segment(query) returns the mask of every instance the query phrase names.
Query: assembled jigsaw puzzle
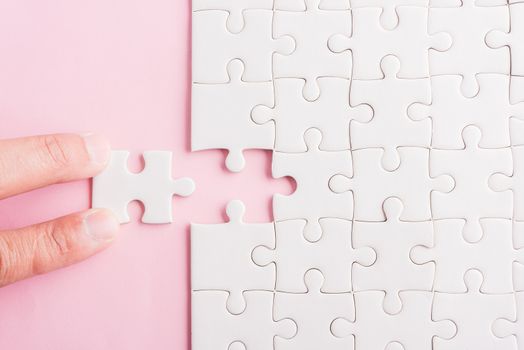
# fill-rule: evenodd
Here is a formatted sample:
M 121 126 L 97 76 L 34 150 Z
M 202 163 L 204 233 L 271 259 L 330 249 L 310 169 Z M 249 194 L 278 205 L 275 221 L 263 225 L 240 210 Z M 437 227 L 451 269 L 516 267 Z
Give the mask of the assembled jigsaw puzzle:
M 294 194 L 273 196 L 273 223 L 252 224 L 243 222 L 245 204 L 234 199 L 227 207 L 229 222 L 215 225 L 191 224 L 192 346 L 194 350 L 300 350 L 308 349 L 367 350 L 524 350 L 524 0 L 192 0 L 192 150 L 220 149 L 227 150 L 226 167 L 233 172 L 243 171 L 245 149 L 261 149 L 273 151 L 272 176 L 294 178 L 298 186 Z M 144 153 L 146 167 L 137 175 L 127 169 L 128 152 L 115 152 L 108 168 L 93 181 L 93 206 L 112 208 L 122 222 L 128 222 L 127 205 L 132 199 L 144 202 L 144 223 L 171 223 L 172 195 L 189 195 L 195 189 L 191 179 L 171 179 L 171 153 L 155 151 Z
M 241 171 L 245 164 L 242 151 L 250 148 L 273 150 L 273 177 L 292 176 L 298 187 L 291 196 L 275 195 L 273 201 L 274 223 L 251 224 L 241 221 L 245 208 L 238 200 L 228 204 L 229 223 L 214 225 L 192 225 L 192 345 L 194 350 L 290 350 L 294 349 L 395 350 L 501 349 L 524 350 L 524 0 L 504 0 L 193 0 L 193 52 L 192 143 L 194 150 L 219 148 L 229 151 L 226 166 L 232 171 Z

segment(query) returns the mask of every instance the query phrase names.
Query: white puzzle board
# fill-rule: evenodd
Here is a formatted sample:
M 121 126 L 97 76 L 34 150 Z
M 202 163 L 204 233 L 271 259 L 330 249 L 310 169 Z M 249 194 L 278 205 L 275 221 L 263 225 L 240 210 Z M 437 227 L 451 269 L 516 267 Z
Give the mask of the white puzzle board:
M 242 152 L 246 149 L 273 150 L 273 177 L 292 176 L 297 182 L 296 193 L 273 196 L 274 223 L 261 224 L 243 223 L 244 204 L 232 200 L 227 209 L 230 222 L 213 225 L 191 225 L 192 341 L 193 350 L 286 350 L 323 349 L 366 350 L 495 349 L 524 350 L 524 2 L 515 0 L 388 0 L 193 0 L 192 150 L 227 149 L 226 166 L 232 171 L 241 171 L 245 164 Z

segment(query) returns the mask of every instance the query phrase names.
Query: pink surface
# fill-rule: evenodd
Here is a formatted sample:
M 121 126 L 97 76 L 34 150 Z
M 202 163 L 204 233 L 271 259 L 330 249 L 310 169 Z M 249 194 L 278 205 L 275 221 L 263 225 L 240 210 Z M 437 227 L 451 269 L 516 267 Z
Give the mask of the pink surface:
M 189 153 L 190 89 L 190 0 L 0 0 L 0 139 L 40 133 L 93 131 L 105 134 L 111 139 L 114 148 L 131 150 L 134 154 L 131 167 L 137 171 L 140 167 L 139 155 L 143 150 L 164 149 L 174 151 L 174 175 L 193 177 L 197 185 L 197 192 L 188 199 L 174 198 L 175 224 L 154 226 L 135 223 L 141 214 L 139 205 L 131 204 L 131 212 L 135 222 L 124 226 L 119 240 L 108 250 L 80 264 L 0 289 L 0 349 L 30 350 L 169 349 L 188 349 L 190 344 L 189 281 L 189 222 L 211 223 L 224 221 L 224 206 L 231 199 L 241 199 L 247 204 L 247 221 L 270 221 L 270 197 L 275 192 L 290 193 L 292 185 L 288 180 L 272 180 L 270 174 L 270 156 L 268 152 L 252 151 L 247 154 L 247 168 L 242 174 L 231 174 L 224 169 L 224 151 Z M 26 225 L 89 207 L 89 180 L 50 187 L 0 202 L 0 229 Z

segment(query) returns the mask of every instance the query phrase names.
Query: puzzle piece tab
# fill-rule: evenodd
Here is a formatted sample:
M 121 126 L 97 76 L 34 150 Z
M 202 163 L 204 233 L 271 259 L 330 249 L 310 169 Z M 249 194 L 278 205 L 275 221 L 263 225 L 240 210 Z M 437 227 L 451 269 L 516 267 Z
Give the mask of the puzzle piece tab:
M 194 192 L 195 184 L 191 179 L 185 178 L 173 180 L 171 176 L 172 172 L 172 153 L 165 151 L 150 151 L 143 154 L 145 166 L 141 173 L 131 173 L 127 166 L 129 151 L 113 151 L 109 163 L 104 171 L 93 178 L 92 203 L 92 208 L 107 208 L 113 211 L 121 223 L 126 223 L 130 221 L 127 209 L 128 204 L 135 199 L 139 201 L 145 206 L 142 222 L 153 224 L 168 223 L 172 222 L 172 195 L 188 196 Z

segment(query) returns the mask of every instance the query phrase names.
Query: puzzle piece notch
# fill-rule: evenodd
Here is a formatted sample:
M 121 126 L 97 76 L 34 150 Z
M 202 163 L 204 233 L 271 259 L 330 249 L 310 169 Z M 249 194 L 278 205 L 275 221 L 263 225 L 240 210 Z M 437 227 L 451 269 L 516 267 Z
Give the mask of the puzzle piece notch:
M 228 311 L 233 314 L 241 314 L 247 306 L 243 295 L 249 290 L 273 290 L 275 277 L 274 272 L 270 269 L 262 269 L 253 263 L 250 252 L 258 245 L 273 246 L 275 233 L 273 223 L 255 224 L 247 224 L 243 222 L 245 207 L 241 201 L 235 200 L 228 203 L 226 213 L 229 218 L 228 223 L 208 225 L 196 224 L 191 224 L 191 257 L 192 261 L 191 282 L 193 290 L 223 290 L 229 293 L 226 306 Z
M 328 152 L 319 150 L 323 136 L 318 129 L 308 129 L 303 137 L 307 150 L 303 153 L 285 153 L 275 152 L 273 158 L 273 177 L 278 178 L 288 176 L 293 177 L 298 185 L 296 191 L 290 195 L 275 194 L 273 198 L 273 212 L 276 221 L 295 219 L 306 219 L 306 225 L 304 231 L 304 237 L 311 242 L 318 241 L 322 235 L 322 230 L 319 219 L 330 217 L 351 220 L 353 211 L 353 199 L 350 193 L 339 196 L 330 191 L 328 184 L 330 177 L 337 173 L 352 174 L 351 154 L 350 150 Z
M 241 172 L 245 166 L 245 159 L 242 152 L 246 149 L 273 149 L 275 135 L 271 125 L 257 125 L 251 118 L 251 112 L 255 105 L 262 103 L 272 104 L 274 100 L 273 95 L 273 84 L 269 82 L 243 82 L 244 63 L 236 58 L 228 63 L 228 71 L 229 79 L 227 83 L 215 84 L 202 84 L 194 83 L 192 91 L 192 150 L 195 151 L 219 148 L 229 150 L 226 159 L 226 167 L 233 172 Z
M 399 23 L 393 30 L 386 30 L 380 26 L 380 17 L 383 9 L 377 8 L 361 8 L 353 9 L 353 32 L 351 37 L 340 34 L 333 35 L 328 42 L 328 47 L 337 54 L 351 49 L 353 57 L 353 79 L 380 79 L 382 74 L 380 70 L 380 62 L 383 57 L 391 54 L 397 56 L 403 64 L 398 77 L 411 79 L 429 77 L 428 53 L 429 49 L 440 51 L 448 50 L 451 46 L 451 35 L 444 33 L 427 34 L 427 8 L 404 6 L 397 8 Z M 375 45 L 368 44 L 374 41 Z
M 414 120 L 431 120 L 433 124 L 432 147 L 438 149 L 459 149 L 463 147 L 464 143 L 461 135 L 465 127 L 469 125 L 476 125 L 482 132 L 482 138 L 479 144 L 480 148 L 496 148 L 507 147 L 511 144 L 509 121 L 511 117 L 524 117 L 524 104 L 511 104 L 508 96 L 510 85 L 510 77 L 499 74 L 479 74 L 477 77 L 480 88 L 479 92 L 473 97 L 465 97 L 461 91 L 461 77 L 457 75 L 431 77 L 431 85 L 432 93 L 431 104 L 415 103 L 408 108 L 408 115 Z
M 240 33 L 244 27 L 244 19 L 243 14 L 244 10 L 253 9 L 259 9 L 272 10 L 273 4 L 273 0 L 192 0 L 193 11 L 206 10 L 226 10 L 229 14 L 226 24 L 228 30 L 232 33 Z
M 430 195 L 436 192 L 450 192 L 454 187 L 454 179 L 448 175 L 442 175 L 432 178 L 429 173 L 429 150 L 415 147 L 400 147 L 399 151 L 401 159 L 401 166 L 393 172 L 388 172 L 379 165 L 383 155 L 383 151 L 379 149 L 364 149 L 352 152 L 354 173 L 353 177 L 339 174 L 333 176 L 329 181 L 329 187 L 335 193 L 342 194 L 352 191 L 355 203 L 354 214 L 355 220 L 364 221 L 384 221 L 385 217 L 382 208 L 383 201 L 389 197 L 398 197 L 404 203 L 404 210 L 401 220 L 410 221 L 423 221 L 431 219 Z
M 253 121 L 258 124 L 274 123 L 275 133 L 275 151 L 288 153 L 305 152 L 306 148 L 303 140 L 306 130 L 313 128 L 319 129 L 323 136 L 319 149 L 327 151 L 350 150 L 350 139 L 349 130 L 351 120 L 366 122 L 372 119 L 372 107 L 365 105 L 351 106 L 349 102 L 350 88 L 351 81 L 347 79 L 328 77 L 324 77 L 317 80 L 322 92 L 319 98 L 313 101 L 307 101 L 302 94 L 304 83 L 303 79 L 284 78 L 275 80 L 275 103 L 273 107 L 261 104 L 253 109 L 252 114 Z
M 513 173 L 511 176 L 501 173 L 493 174 L 489 179 L 489 187 L 496 192 L 512 191 L 513 197 L 513 219 L 520 221 L 524 221 L 524 146 L 516 146 L 511 149 L 513 157 Z
M 289 55 L 274 55 L 274 78 L 303 78 L 305 82 L 302 94 L 307 101 L 316 101 L 322 93 L 316 79 L 322 77 L 335 77 L 350 79 L 351 75 L 351 54 L 347 52 L 341 55 L 333 53 L 327 46 L 328 39 L 334 33 L 342 33 L 350 36 L 351 30 L 351 11 L 343 11 L 323 10 L 319 8 L 321 0 L 305 0 L 306 11 L 276 11 L 274 19 L 274 35 L 278 37 L 288 35 L 294 38 L 296 44 L 293 53 Z
M 500 318 L 495 321 L 493 325 L 493 331 L 494 335 L 500 338 L 504 338 L 514 336 L 516 340 L 518 346 L 518 350 L 524 349 L 524 292 L 515 293 L 515 301 L 517 306 L 516 319 L 510 319 Z
M 429 0 L 351 0 L 351 7 L 355 9 L 363 7 L 378 7 L 382 9 L 382 12 L 380 16 L 380 23 L 382 27 L 386 30 L 393 30 L 399 23 L 399 17 L 397 12 L 397 8 L 401 6 L 410 6 L 429 7 Z
M 355 293 L 356 318 L 352 320 L 341 318 L 334 320 L 331 326 L 332 333 L 337 337 L 343 337 L 355 336 L 355 349 L 398 349 L 400 343 L 405 350 L 427 349 L 431 348 L 434 336 L 450 340 L 456 332 L 456 327 L 450 319 L 445 320 L 433 321 L 431 316 L 432 298 L 432 292 L 423 292 L 405 291 L 401 293 L 403 308 L 399 313 L 392 315 L 385 313 L 382 307 L 384 293 L 379 291 Z
M 468 270 L 464 277 L 464 281 L 467 288 L 466 294 L 435 293 L 433 305 L 433 316 L 435 320 L 451 318 L 457 327 L 457 333 L 453 338 L 443 343 L 437 338 L 434 345 L 436 349 L 442 348 L 465 349 L 501 349 L 516 350 L 516 344 L 512 338 L 499 339 L 492 333 L 492 326 L 497 318 L 515 318 L 515 308 L 513 294 L 485 294 L 481 292 L 483 280 L 482 272 L 474 270 Z
M 511 75 L 524 76 L 524 44 L 522 39 L 524 35 L 524 3 L 514 3 L 509 5 L 510 23 L 510 31 L 507 32 L 496 29 L 491 31 L 486 35 L 485 39 L 488 46 L 494 49 L 498 49 L 506 47 L 510 47 L 511 63 Z
M 407 116 L 408 107 L 414 103 L 430 103 L 430 93 L 431 89 L 429 79 L 404 79 L 398 78 L 398 73 L 402 67 L 398 58 L 392 55 L 387 55 L 381 61 L 381 69 L 384 75 L 382 79 L 376 80 L 352 80 L 350 100 L 357 105 L 366 104 L 372 106 L 374 114 L 370 122 L 364 123 L 353 121 L 350 126 L 352 149 L 356 150 L 364 148 L 379 147 L 385 151 L 382 160 L 382 167 L 388 171 L 395 171 L 400 165 L 400 156 L 398 152 L 398 147 L 405 146 L 430 148 L 432 134 L 431 119 L 415 121 Z
M 172 172 L 172 153 L 167 151 L 150 151 L 142 153 L 145 164 L 144 169 L 139 173 L 133 173 L 129 171 L 127 166 L 129 155 L 129 151 L 113 151 L 109 162 L 105 170 L 93 178 L 92 203 L 92 208 L 107 208 L 112 210 L 121 223 L 128 223 L 130 219 L 127 210 L 128 204 L 135 199 L 139 201 L 145 206 L 142 223 L 155 224 L 169 223 L 173 221 L 172 214 L 172 196 L 176 195 L 185 197 L 191 195 L 195 189 L 195 185 L 192 179 L 184 178 L 173 180 L 171 176 Z
M 430 164 L 433 174 L 450 174 L 454 179 L 456 184 L 454 190 L 447 194 L 433 193 L 431 199 L 433 214 L 434 219 L 462 218 L 466 220 L 463 232 L 464 239 L 469 242 L 478 242 L 482 237 L 482 230 L 479 220 L 488 217 L 511 218 L 513 207 L 510 193 L 492 191 L 488 185 L 488 178 L 495 172 L 511 174 L 512 164 L 512 156 L 509 148 L 493 149 L 486 149 L 478 147 L 482 136 L 480 129 L 472 124 L 463 129 L 462 135 L 465 147 L 460 150 L 432 150 Z
M 429 33 L 436 33 L 447 32 L 453 39 L 453 46 L 444 52 L 429 52 L 429 64 L 431 76 L 440 75 L 462 75 L 461 91 L 465 97 L 473 97 L 479 92 L 479 86 L 477 80 L 477 73 L 495 73 L 509 75 L 510 71 L 509 61 L 510 63 L 509 51 L 497 51 L 490 48 L 485 41 L 486 34 L 491 30 L 498 28 L 502 30 L 509 30 L 509 12 L 506 6 L 478 6 L 475 0 L 463 0 L 459 7 L 450 7 L 430 6 L 429 15 Z M 467 27 L 463 23 L 468 23 Z
M 404 290 L 422 290 L 431 291 L 434 277 L 434 268 L 430 265 L 416 265 L 410 258 L 410 250 L 417 245 L 433 245 L 433 230 L 431 221 L 415 222 L 404 222 L 400 220 L 403 204 L 398 198 L 390 197 L 384 202 L 383 206 L 386 218 L 386 222 L 354 222 L 353 239 L 355 248 L 369 247 L 376 251 L 377 261 L 369 267 L 354 265 L 353 270 L 353 283 L 355 291 L 384 290 L 385 296 L 383 306 L 385 312 L 394 315 L 402 310 L 402 302 L 400 298 L 400 292 Z
M 307 271 L 304 277 L 305 284 L 307 288 L 307 293 L 295 294 L 277 292 L 275 298 L 275 315 L 277 319 L 282 318 L 290 318 L 296 322 L 298 330 L 296 336 L 289 340 L 276 340 L 275 348 L 285 348 L 290 350 L 317 349 L 347 350 L 351 348 L 352 344 L 351 340 L 346 338 L 344 339 L 334 337 L 330 330 L 331 323 L 336 317 L 353 318 L 355 313 L 353 301 L 353 297 L 351 293 L 337 293 L 331 294 L 322 292 L 322 287 L 324 280 L 322 273 L 315 269 Z
M 225 307 L 228 292 L 220 291 L 198 291 L 192 293 L 192 349 L 197 350 L 234 349 L 243 349 L 242 345 L 248 350 L 263 350 L 273 348 L 274 339 L 282 338 L 289 339 L 293 337 L 297 331 L 296 323 L 290 319 L 275 320 L 273 316 L 273 293 L 264 291 L 249 291 L 245 293 L 247 308 L 239 315 L 230 314 Z
M 515 249 L 513 243 L 511 220 L 504 219 L 482 219 L 481 223 L 484 235 L 480 241 L 472 243 L 466 241 L 461 234 L 464 222 L 460 219 L 435 220 L 434 246 L 430 247 L 426 246 L 418 246 L 413 248 L 410 254 L 411 260 L 417 264 L 435 264 L 435 276 L 434 287 L 435 291 L 445 293 L 461 293 L 465 291 L 464 276 L 469 269 L 476 269 L 482 272 L 484 276 L 484 282 L 481 293 L 510 293 L 514 291 L 512 270 L 514 262 L 524 262 L 524 249 Z
M 193 11 L 193 60 L 192 64 L 193 82 L 200 83 L 224 83 L 228 81 L 227 64 L 234 59 L 240 59 L 245 63 L 244 82 L 267 82 L 272 80 L 273 70 L 272 64 L 273 54 L 278 53 L 284 55 L 291 54 L 295 48 L 295 43 L 293 38 L 286 36 L 274 39 L 272 33 L 273 10 L 247 10 L 243 11 L 245 24 L 241 32 L 236 34 L 231 33 L 227 29 L 228 12 L 223 10 Z
M 331 293 L 350 292 L 352 288 L 351 283 L 351 266 L 355 263 L 370 267 L 376 260 L 376 256 L 372 248 L 365 248 L 353 249 L 351 242 L 351 221 L 339 219 L 321 219 L 322 236 L 317 242 L 311 243 L 304 238 L 303 233 L 305 220 L 291 220 L 276 222 L 276 243 L 274 247 L 270 248 L 263 246 L 256 247 L 253 251 L 252 256 L 254 263 L 262 267 L 274 263 L 277 272 L 276 287 L 277 291 L 293 293 L 302 293 L 307 291 L 303 277 L 309 269 L 318 269 L 323 275 L 325 280 L 323 286 L 322 292 Z

